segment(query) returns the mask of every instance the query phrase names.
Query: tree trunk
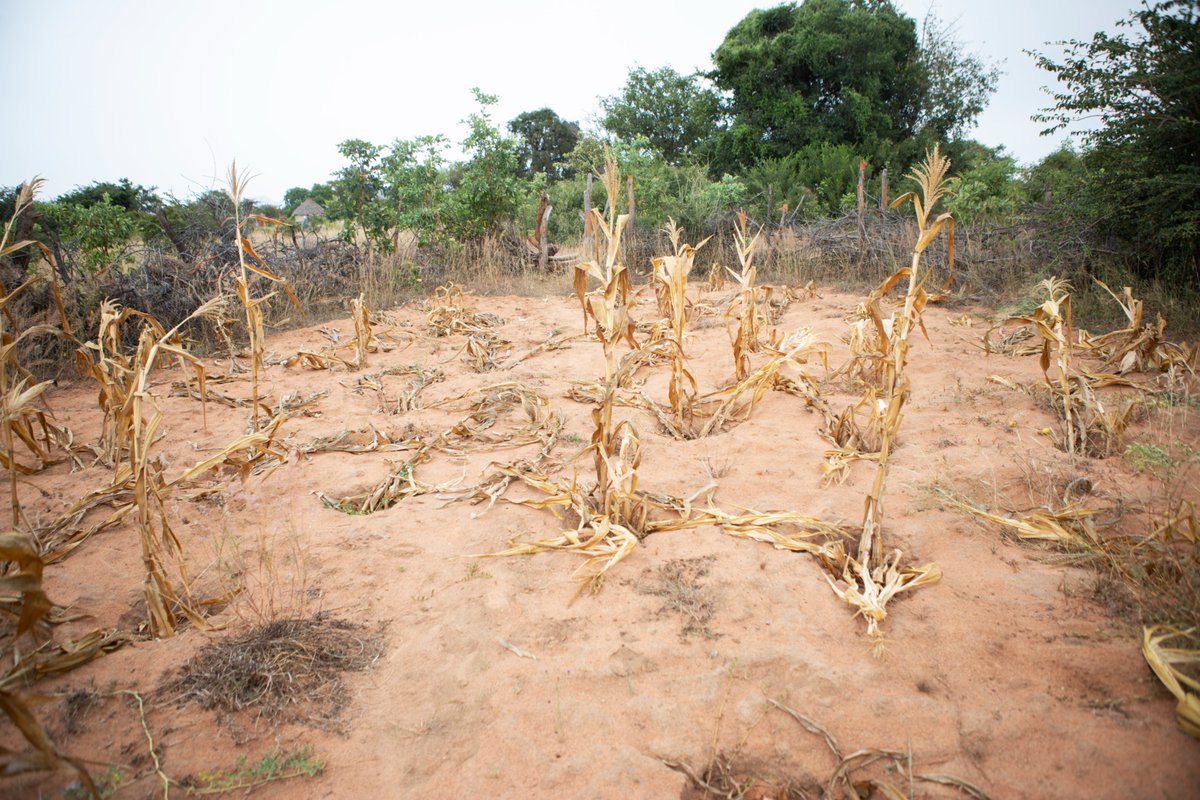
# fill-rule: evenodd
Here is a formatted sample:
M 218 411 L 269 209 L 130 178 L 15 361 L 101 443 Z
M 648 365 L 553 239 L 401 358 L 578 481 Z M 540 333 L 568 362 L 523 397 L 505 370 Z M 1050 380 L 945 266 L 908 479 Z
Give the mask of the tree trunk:
M 160 225 L 168 239 L 172 244 L 180 259 L 189 263 L 192 259 L 186 244 L 168 218 L 164 208 L 160 206 L 156 210 L 156 217 Z
M 866 164 L 865 160 L 860 160 L 857 185 L 856 189 L 857 203 L 858 250 L 859 258 L 862 258 L 865 245 L 865 190 L 864 186 L 865 176 L 865 168 Z
M 552 208 L 549 202 L 548 196 L 544 190 L 541 194 L 539 208 L 536 223 L 535 234 L 536 238 L 539 270 L 546 272 L 548 265 L 548 247 L 547 234 L 548 222 Z

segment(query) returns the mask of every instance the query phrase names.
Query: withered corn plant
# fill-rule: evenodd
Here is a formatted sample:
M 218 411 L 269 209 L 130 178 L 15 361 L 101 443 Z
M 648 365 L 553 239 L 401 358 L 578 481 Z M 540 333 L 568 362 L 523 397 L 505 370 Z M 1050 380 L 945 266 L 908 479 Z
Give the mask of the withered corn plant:
M 10 378 L 9 361 L 16 358 L 16 343 L 13 336 L 6 330 L 7 313 L 10 302 L 31 283 L 30 278 L 0 300 L 0 344 L 4 349 L 0 364 L 0 408 L 5 461 L 8 472 L 13 529 L 20 527 L 20 504 L 17 483 L 18 468 L 14 447 L 13 428 L 28 424 L 34 401 L 51 383 L 46 381 L 29 387 L 24 381 L 14 381 Z M 11 231 L 19 215 L 31 205 L 35 191 L 41 181 L 35 180 L 19 188 L 13 215 L 7 222 L 0 238 L 0 258 L 9 255 L 31 245 L 28 241 L 10 242 Z
M 489 335 L 493 329 L 503 324 L 503 320 L 496 314 L 489 312 L 477 312 L 469 307 L 463 289 L 452 282 L 436 288 L 433 295 L 426 308 L 426 319 L 433 336 L 440 337 L 459 334 L 476 335 Z
M 623 338 L 634 350 L 638 349 L 627 299 L 628 277 L 620 252 L 621 237 L 630 216 L 618 213 L 617 203 L 620 185 L 619 171 L 611 153 L 606 153 L 605 173 L 601 176 L 610 199 L 607 218 L 599 209 L 593 209 L 598 232 L 597 245 L 605 244 L 603 261 L 594 260 L 579 266 L 587 276 L 595 278 L 601 283 L 599 291 L 585 296 L 585 310 L 596 326 L 595 333 L 605 353 L 605 374 L 602 397 L 592 414 L 595 427 L 591 442 L 597 479 L 598 510 L 606 517 L 619 522 L 631 520 L 632 491 L 636 486 L 637 434 L 628 420 L 614 426 L 613 414 L 617 369 L 616 346 Z M 631 461 L 622 457 L 632 453 L 636 455 Z M 620 441 L 621 433 L 627 434 L 625 444 Z
M 200 624 L 202 614 L 188 595 L 188 580 L 182 546 L 169 519 L 165 503 L 163 466 L 150 454 L 164 420 L 155 398 L 150 392 L 150 373 L 158 363 L 168 357 L 174 357 L 192 366 L 196 374 L 203 404 L 206 394 L 203 363 L 184 348 L 177 337 L 180 327 L 203 313 L 203 306 L 174 328 L 161 333 L 149 324 L 143 325 L 131 366 L 129 394 L 116 422 L 120 438 L 128 442 L 128 468 L 140 535 L 145 576 L 143 594 L 147 607 L 151 633 L 158 637 L 173 635 L 181 616 Z M 176 562 L 182 582 L 178 589 L 166 573 L 168 560 Z
M 152 315 L 105 300 L 100 303 L 96 339 L 85 343 L 75 352 L 76 366 L 82 374 L 90 376 L 97 384 L 99 391 L 97 400 L 103 415 L 100 436 L 95 448 L 99 461 L 116 469 L 123 463 L 131 427 L 128 422 L 135 372 L 133 355 L 127 353 L 122 343 L 124 326 L 132 317 L 161 338 L 166 335 L 166 331 L 156 318 Z M 206 405 L 202 405 L 202 416 L 206 426 Z M 200 384 L 200 396 L 204 398 L 204 384 Z
M 251 214 L 243 219 L 242 208 L 245 188 L 250 176 L 247 172 L 238 173 L 235 161 L 230 167 L 227 177 L 227 193 L 234 206 L 234 230 L 238 253 L 240 271 L 236 279 L 236 292 L 244 307 L 245 312 L 251 362 L 252 424 L 254 430 L 258 431 L 258 415 L 260 406 L 259 389 L 259 375 L 262 365 L 265 339 L 263 305 L 274 296 L 273 292 L 257 297 L 251 295 L 251 273 L 264 277 L 274 284 L 279 285 L 296 307 L 301 305 L 284 279 L 269 268 L 266 263 L 257 253 L 242 229 L 246 222 L 252 221 L 279 226 L 285 224 L 280 220 L 257 214 Z
M 693 424 L 693 409 L 697 392 L 697 384 L 685 365 L 684 330 L 688 315 L 687 304 L 688 279 L 692 270 L 696 252 L 708 242 L 708 237 L 695 246 L 681 242 L 682 231 L 671 218 L 665 230 L 675 252 L 671 255 L 655 258 L 652 262 L 661 313 L 669 319 L 671 380 L 669 386 L 669 401 L 674 421 L 680 430 L 689 431 Z
M 44 591 L 42 579 L 44 563 L 33 535 L 19 530 L 22 520 L 17 484 L 17 473 L 32 473 L 36 468 L 21 465 L 14 450 L 15 439 L 20 439 L 41 462 L 37 469 L 50 464 L 51 430 L 44 410 L 35 405 L 53 382 L 35 382 L 17 360 L 18 349 L 24 338 L 47 333 L 72 338 L 56 285 L 53 292 L 62 318 L 62 328 L 36 324 L 16 333 L 6 327 L 11 318 L 10 303 L 38 278 L 34 277 L 25 281 L 0 299 L 0 428 L 3 440 L 3 461 L 9 475 L 12 530 L 0 534 L 0 622 L 0 653 L 5 665 L 0 674 L 0 711 L 33 749 L 32 755 L 0 748 L 0 774 L 8 775 L 37 770 L 51 770 L 64 763 L 76 771 L 84 787 L 95 797 L 99 797 L 98 790 L 81 761 L 60 753 L 32 711 L 31 701 L 20 692 L 37 672 L 30 669 L 40 663 L 59 665 L 65 663 L 54 647 L 34 645 L 32 654 L 21 654 L 17 642 L 42 622 L 53 605 Z M 18 188 L 13 213 L 0 234 L 0 259 L 38 243 L 28 240 L 12 241 L 12 231 L 18 217 L 29 209 L 43 181 L 36 178 Z M 84 646 L 72 655 L 79 664 L 91 657 Z M 39 423 L 43 434 L 39 439 L 34 426 Z
M 65 556 L 95 531 L 115 524 L 132 512 L 136 513 L 145 572 L 143 595 L 147 605 L 150 632 L 156 636 L 172 636 L 181 618 L 202 622 L 198 604 L 190 599 L 183 549 L 166 510 L 166 500 L 176 486 L 224 463 L 246 474 L 250 468 L 234 454 L 241 450 L 276 455 L 271 445 L 277 422 L 268 432 L 242 437 L 170 481 L 163 476 L 164 464 L 151 453 L 160 435 L 163 417 L 151 388 L 151 373 L 175 361 L 193 371 L 204 410 L 206 406 L 207 392 L 203 362 L 183 346 L 180 329 L 228 300 L 220 296 L 205 303 L 171 330 L 165 330 L 152 316 L 106 303 L 102 306 L 97 339 L 78 351 L 77 360 L 98 383 L 105 420 L 99 453 L 110 458 L 114 471 L 111 484 L 81 500 L 81 512 L 101 502 L 112 502 L 118 508 L 107 520 L 87 530 L 69 534 L 60 542 L 59 535 L 83 516 L 70 510 L 61 521 L 51 526 L 47 543 L 55 559 Z M 121 349 L 122 326 L 132 316 L 142 321 L 138 344 L 131 356 Z M 174 562 L 182 579 L 178 587 L 168 575 L 168 565 Z
M 1042 340 L 1040 363 L 1046 384 L 1050 390 L 1052 407 L 1060 424 L 1060 448 L 1069 453 L 1104 457 L 1119 451 L 1126 429 L 1141 406 L 1134 400 L 1128 400 L 1119 408 L 1119 400 L 1105 402 L 1096 390 L 1099 386 L 1126 382 L 1116 376 L 1094 373 L 1075 361 L 1076 349 L 1081 348 L 1086 353 L 1092 346 L 1088 339 L 1077 342 L 1071 315 L 1071 284 L 1052 276 L 1038 284 L 1048 294 L 1047 300 L 1028 317 L 1014 318 L 1014 320 L 1031 324 Z
M 918 192 L 909 192 L 894 200 L 893 208 L 911 201 L 919 231 L 910 266 L 899 270 L 883 282 L 872 294 L 868 302 L 881 340 L 886 346 L 886 356 L 882 361 L 882 390 L 870 398 L 879 440 L 879 451 L 873 483 L 866 498 L 862 528 L 856 556 L 846 558 L 841 577 L 847 585 L 843 588 L 829 581 L 844 600 L 857 608 L 867 621 L 869 634 L 878 634 L 878 624 L 886 617 L 885 604 L 897 593 L 937 581 L 942 573 L 936 565 L 912 567 L 902 565 L 902 554 L 898 549 L 885 557 L 883 542 L 884 499 L 890 454 L 902 421 L 902 412 L 910 391 L 906 368 L 909 336 L 914 326 L 923 327 L 922 315 L 929 299 L 925 286 L 933 270 L 922 265 L 922 254 L 944 228 L 947 232 L 950 271 L 953 275 L 953 240 L 954 220 L 948 212 L 933 216 L 934 208 L 947 191 L 945 183 L 950 164 L 936 146 L 910 177 L 918 184 Z M 879 303 L 903 278 L 909 278 L 903 310 L 888 326 L 883 326 Z
M 579 489 L 574 479 L 569 487 L 558 485 L 541 476 L 509 468 L 513 475 L 547 496 L 524 504 L 540 508 L 563 508 L 579 516 L 578 526 L 554 538 L 519 544 L 495 555 L 518 555 L 553 550 L 574 550 L 587 558 L 580 574 L 580 589 L 598 590 L 608 569 L 630 554 L 646 530 L 648 506 L 645 496 L 638 489 L 637 467 L 640 463 L 640 440 L 630 420 L 613 421 L 620 370 L 615 349 L 622 339 L 638 350 L 628 304 L 628 276 L 620 251 L 621 236 L 630 216 L 618 212 L 620 176 L 611 152 L 606 152 L 605 171 L 601 177 L 610 199 L 606 213 L 593 208 L 597 237 L 596 257 L 576 266 L 576 287 L 586 317 L 591 319 L 605 356 L 605 376 L 592 411 L 594 430 L 587 450 L 591 452 L 597 480 L 590 494 Z M 588 277 L 598 280 L 600 288 L 590 293 L 585 292 Z
M 733 352 L 736 380 L 743 381 L 751 372 L 750 353 L 758 352 L 760 345 L 760 315 L 757 299 L 755 253 L 761 234 L 761 230 L 750 236 L 745 210 L 738 210 L 734 232 L 735 248 L 739 263 L 739 272 L 726 269 L 738 287 L 739 294 L 730 304 L 725 313 L 726 329 L 729 334 Z M 736 331 L 730 331 L 731 322 L 734 318 L 738 321 Z
M 40 623 L 53 606 L 42 587 L 43 564 L 32 536 L 15 532 L 0 534 L 0 562 L 9 566 L 0 577 L 0 615 L 17 619 L 10 640 L 3 642 L 2 652 L 6 665 L 0 676 L 0 711 L 33 749 L 33 753 L 23 753 L 0 747 L 0 775 L 7 776 L 24 772 L 53 770 L 63 763 L 75 770 L 84 787 L 96 798 L 101 797 L 82 761 L 60 752 L 32 710 L 38 700 L 21 693 L 42 667 L 47 672 L 63 670 L 87 661 L 99 653 L 99 649 L 84 641 L 70 643 L 70 648 L 49 646 L 35 647 L 32 653 L 21 655 L 17 650 L 17 640 Z
M 1144 302 L 1133 296 L 1131 287 L 1125 285 L 1120 296 L 1099 279 L 1092 279 L 1111 296 L 1125 314 L 1128 324 L 1123 328 L 1096 337 L 1083 337 L 1090 352 L 1103 360 L 1102 368 L 1122 375 L 1132 372 L 1167 372 L 1173 368 L 1195 379 L 1200 355 L 1200 344 L 1190 346 L 1165 340 L 1167 321 L 1159 313 L 1154 324 L 1144 323 Z
M 609 178 L 619 181 L 616 163 L 610 152 L 606 150 L 604 175 L 600 176 L 608 192 L 605 212 L 595 208 L 591 209 L 593 222 L 603 228 L 603 235 L 593 237 L 594 252 L 581 254 L 588 260 L 576 263 L 573 281 L 573 287 L 583 313 L 584 333 L 587 333 L 589 315 L 595 320 L 595 314 L 591 308 L 592 301 L 587 289 L 589 276 L 601 282 L 601 292 L 606 297 L 612 292 L 613 303 L 627 309 L 630 284 L 629 275 L 624 266 L 620 251 L 621 238 L 630 218 L 629 214 L 619 214 L 620 199 L 619 183 L 609 186 Z M 608 282 L 610 270 L 614 285 L 610 286 Z M 630 323 L 630 340 L 632 345 L 632 323 Z M 609 268 L 610 263 L 620 268 Z

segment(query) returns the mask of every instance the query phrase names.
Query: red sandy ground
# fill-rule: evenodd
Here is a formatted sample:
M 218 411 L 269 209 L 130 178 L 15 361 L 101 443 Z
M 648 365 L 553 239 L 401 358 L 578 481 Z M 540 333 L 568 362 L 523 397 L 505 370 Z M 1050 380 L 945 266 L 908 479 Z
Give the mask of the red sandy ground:
M 352 516 L 321 506 L 316 491 L 338 497 L 375 485 L 405 453 L 318 454 L 244 487 L 232 482 L 218 504 L 179 500 L 171 505 L 199 591 L 230 587 L 229 554 L 244 557 L 253 580 L 263 537 L 284 588 L 273 593 L 281 614 L 324 610 L 343 619 L 386 625 L 384 654 L 370 670 L 348 675 L 342 733 L 293 723 L 274 728 L 248 714 L 224 721 L 212 712 L 155 701 L 155 690 L 212 638 L 245 631 L 270 594 L 254 579 L 246 596 L 216 617 L 224 632 L 185 631 L 174 639 L 138 642 L 37 687 L 41 693 L 132 688 L 149 697 L 147 719 L 166 772 L 176 778 L 229 766 L 240 752 L 253 762 L 271 747 L 307 745 L 328 764 L 320 776 L 262 786 L 260 797 L 687 797 L 687 779 L 662 760 L 684 761 L 699 771 L 719 753 L 749 773 L 778 778 L 818 796 L 835 763 L 821 739 L 766 703 L 774 698 L 829 728 L 846 752 L 865 747 L 911 749 L 915 771 L 958 775 L 997 797 L 1200 797 L 1200 745 L 1174 728 L 1173 705 L 1142 660 L 1137 627 L 1086 598 L 1095 573 L 1054 563 L 1047 551 L 1019 545 L 939 502 L 934 485 L 951 486 L 989 506 L 1026 509 L 1054 499 L 1078 475 L 1092 479 L 1092 505 L 1154 506 L 1155 482 L 1115 459 L 1071 458 L 1038 431 L 1055 423 L 1035 400 L 986 381 L 991 373 L 1029 382 L 1040 378 L 1036 357 L 986 356 L 979 346 L 987 322 L 952 327 L 962 310 L 929 309 L 926 318 L 932 343 L 914 337 L 910 359 L 912 393 L 888 485 L 886 541 L 917 563 L 937 562 L 945 577 L 890 604 L 883 657 L 874 654 L 861 619 L 831 591 L 816 560 L 705 528 L 650 536 L 612 574 L 601 592 L 570 604 L 579 557 L 564 552 L 476 561 L 465 557 L 562 530 L 552 514 L 500 501 L 491 510 L 425 495 L 371 516 Z M 727 467 L 714 500 L 722 509 L 790 510 L 858 524 L 873 465 L 859 462 L 843 486 L 822 487 L 820 420 L 798 397 L 772 391 L 745 423 L 706 439 L 679 442 L 662 435 L 647 415 L 629 409 L 643 440 L 642 488 L 685 497 L 709 481 L 705 464 Z M 372 355 L 366 372 L 403 364 L 440 365 L 448 377 L 422 394 L 427 401 L 500 380 L 523 381 L 546 394 L 581 441 L 590 438 L 589 408 L 563 397 L 569 382 L 603 375 L 602 350 L 591 337 L 536 356 L 505 373 L 475 374 L 458 354 L 465 338 L 455 335 Z M 92 617 L 57 629 L 59 638 L 141 620 L 141 554 L 133 524 L 96 535 L 45 577 L 52 599 Z M 275 366 L 265 372 L 264 393 L 328 391 L 316 417 L 295 417 L 281 432 L 298 440 L 373 425 L 383 430 L 437 432 L 464 415 L 463 404 L 395 416 L 380 412 L 375 392 L 353 393 L 356 373 Z M 98 775 L 111 763 L 146 768 L 145 738 L 128 699 L 103 698 L 79 713 L 69 734 L 61 695 L 37 709 L 63 750 L 88 760 Z M 175 371 L 160 376 L 170 475 L 246 431 L 247 411 L 209 403 L 206 431 L 195 400 L 165 397 Z M 554 330 L 578 332 L 582 318 L 574 298 L 471 298 L 474 308 L 500 314 L 515 355 L 540 344 Z M 683 633 L 685 620 L 650 592 L 669 561 L 710 557 L 700 591 L 715 606 L 708 633 Z M 785 333 L 808 327 L 831 345 L 831 367 L 845 360 L 845 319 L 861 298 L 827 291 L 821 299 L 792 304 L 779 325 Z M 101 466 L 74 473 L 61 464 L 21 484 L 22 502 L 44 520 L 110 476 Z M 726 332 L 711 319 L 690 323 L 687 353 L 702 391 L 725 384 L 733 372 Z M 533 453 L 526 447 L 454 457 L 439 453 L 417 473 L 424 481 L 475 480 L 488 463 Z M 94 441 L 100 420 L 90 384 L 53 391 L 53 410 L 84 441 Z M 1197 442 L 1195 420 L 1154 416 L 1131 433 L 1131 440 Z M 285 355 L 329 343 L 316 327 L 271 336 L 266 350 Z M 0 784 L 10 797 L 54 796 L 72 777 L 66 770 L 54 779 Z M 427 332 L 419 308 L 395 309 L 399 339 Z M 162 789 L 152 774 L 123 789 L 118 796 L 160 796 Z M 650 395 L 665 401 L 665 367 L 646 380 Z M 917 784 L 921 797 L 956 796 L 951 788 Z M 582 444 L 562 441 L 554 455 L 567 460 Z M 832 383 L 837 408 L 852 400 L 843 384 Z M 398 375 L 383 380 L 393 396 L 409 379 Z M 653 302 L 642 298 L 636 316 L 653 318 Z M 248 396 L 241 382 L 212 388 Z M 536 656 L 521 658 L 498 639 Z M 1123 524 L 1145 524 L 1132 512 Z

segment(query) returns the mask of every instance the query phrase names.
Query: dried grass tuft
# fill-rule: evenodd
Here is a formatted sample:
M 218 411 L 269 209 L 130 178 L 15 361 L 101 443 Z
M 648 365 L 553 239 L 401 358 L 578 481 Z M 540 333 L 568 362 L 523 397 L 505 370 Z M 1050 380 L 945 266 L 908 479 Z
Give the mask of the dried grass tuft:
M 324 724 L 334 721 L 348 700 L 342 674 L 368 669 L 384 652 L 382 630 L 369 631 L 358 625 L 319 614 L 313 617 L 276 620 L 257 626 L 241 635 L 227 637 L 206 646 L 183 667 L 181 674 L 163 687 L 164 694 L 180 703 L 194 702 L 204 708 L 232 713 L 254 708 L 258 715 L 272 722 L 296 720 Z

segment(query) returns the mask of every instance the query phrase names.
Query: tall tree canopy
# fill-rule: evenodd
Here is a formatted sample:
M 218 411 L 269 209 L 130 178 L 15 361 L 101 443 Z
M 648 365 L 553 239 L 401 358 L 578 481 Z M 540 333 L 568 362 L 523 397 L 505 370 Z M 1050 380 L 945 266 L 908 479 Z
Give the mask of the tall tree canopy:
M 630 70 L 625 85 L 618 94 L 598 99 L 604 112 L 603 123 L 606 130 L 618 138 L 631 141 L 643 136 L 669 164 L 678 165 L 700 152 L 715 133 L 720 117 L 720 97 L 714 90 L 705 84 L 703 75 L 683 75 L 668 66 L 652 71 L 639 66 Z
M 729 32 L 714 54 L 716 85 L 730 93 L 733 122 L 725 147 L 727 154 L 744 165 L 765 158 L 782 158 L 808 145 L 819 143 L 853 143 L 871 147 L 912 137 L 916 133 L 928 77 L 920 56 L 916 23 L 896 10 L 887 0 L 808 0 L 801 5 L 791 3 L 751 12 Z
M 520 172 L 523 177 L 530 177 L 543 172 L 551 179 L 564 178 L 562 162 L 578 143 L 581 133 L 579 124 L 561 118 L 549 107 L 520 114 L 508 123 L 509 130 L 519 141 L 518 153 L 520 161 Z
M 1060 42 L 1065 51 L 1061 60 L 1033 52 L 1039 66 L 1055 75 L 1061 88 L 1053 94 L 1055 105 L 1033 118 L 1050 124 L 1044 135 L 1078 126 L 1085 145 L 1083 161 L 1091 185 L 1086 193 L 1087 208 L 1081 209 L 1103 227 L 1134 245 L 1136 252 L 1151 259 L 1148 268 L 1155 272 L 1168 262 L 1188 270 L 1193 277 L 1200 269 L 1200 18 L 1195 0 L 1168 0 L 1136 10 L 1117 24 L 1122 30 L 1116 34 L 1096 33 L 1090 41 Z

